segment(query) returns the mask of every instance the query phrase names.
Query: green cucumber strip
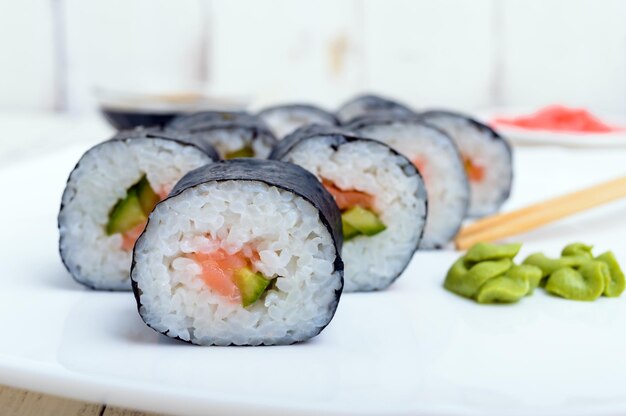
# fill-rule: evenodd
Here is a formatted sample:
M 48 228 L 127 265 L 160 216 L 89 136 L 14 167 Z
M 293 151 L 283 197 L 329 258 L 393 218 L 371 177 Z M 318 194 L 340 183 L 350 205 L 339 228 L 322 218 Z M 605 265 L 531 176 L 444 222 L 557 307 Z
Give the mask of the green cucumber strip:
M 147 217 L 142 208 L 137 193 L 136 188 L 132 187 L 128 192 L 126 198 L 119 200 L 112 209 L 109 215 L 109 220 L 106 227 L 106 231 L 107 235 L 112 235 L 118 233 L 123 233 L 139 225 L 147 220 Z
M 342 213 L 342 222 L 346 223 L 364 235 L 371 236 L 375 235 L 385 230 L 386 226 L 374 212 L 359 206 L 355 206 Z
M 249 158 L 254 157 L 255 154 L 253 149 L 250 145 L 246 145 L 246 146 L 238 150 L 231 152 L 230 152 L 225 155 L 225 159 L 244 158 Z
M 241 298 L 243 307 L 248 307 L 257 301 L 265 291 L 271 281 L 263 276 L 260 272 L 254 272 L 245 266 L 244 268 L 237 270 L 234 275 L 234 284 L 238 287 L 241 294 Z
M 151 213 L 154 208 L 160 201 L 160 197 L 155 193 L 147 179 L 148 178 L 144 175 L 141 179 L 135 186 L 137 190 L 137 194 L 143 211 L 147 216 Z

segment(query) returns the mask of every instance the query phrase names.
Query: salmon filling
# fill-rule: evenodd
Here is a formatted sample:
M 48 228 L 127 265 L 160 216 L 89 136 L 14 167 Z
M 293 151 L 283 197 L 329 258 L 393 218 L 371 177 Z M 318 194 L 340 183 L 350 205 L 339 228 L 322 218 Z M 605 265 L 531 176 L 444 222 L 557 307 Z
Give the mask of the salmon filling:
M 351 208 L 355 206 L 359 206 L 366 209 L 372 209 L 374 204 L 374 197 L 366 193 L 354 190 L 343 190 L 339 188 L 331 181 L 324 179 L 322 182 L 324 186 L 334 198 L 340 210 L 343 211 Z
M 240 252 L 230 255 L 223 250 L 219 249 L 211 253 L 192 253 L 191 258 L 202 267 L 201 277 L 205 284 L 211 288 L 217 293 L 233 302 L 239 302 L 241 299 L 241 294 L 234 282 L 234 272 L 249 265 L 248 259 Z
M 484 179 L 485 171 L 484 167 L 473 163 L 469 157 L 464 157 L 463 159 L 465 168 L 468 178 L 472 182 L 480 182 Z
M 386 227 L 379 217 L 373 210 L 375 203 L 375 197 L 361 191 L 351 190 L 343 190 L 339 188 L 332 182 L 326 179 L 322 179 L 322 184 L 334 198 L 341 212 L 343 237 L 347 241 L 360 235 L 372 236 L 385 230 Z
M 241 303 L 245 308 L 258 300 L 270 284 L 270 280 L 258 272 L 253 272 L 253 262 L 259 260 L 259 256 L 254 251 L 251 259 L 245 256 L 242 251 L 231 254 L 221 249 L 208 253 L 192 253 L 189 257 L 197 263 L 202 269 L 200 277 L 209 288 L 232 303 Z

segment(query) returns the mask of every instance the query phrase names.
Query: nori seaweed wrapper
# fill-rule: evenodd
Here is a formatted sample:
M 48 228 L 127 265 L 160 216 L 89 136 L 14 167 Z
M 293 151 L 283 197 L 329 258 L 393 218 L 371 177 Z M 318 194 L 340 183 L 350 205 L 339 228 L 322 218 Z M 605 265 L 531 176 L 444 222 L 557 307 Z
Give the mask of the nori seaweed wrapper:
M 278 105 L 265 108 L 257 113 L 257 116 L 262 118 L 264 116 L 270 113 L 284 111 L 288 112 L 295 111 L 300 111 L 313 113 L 321 118 L 325 119 L 328 123 L 328 125 L 340 125 L 339 121 L 335 115 L 330 112 L 325 110 L 320 107 L 314 105 L 308 104 L 285 104 L 283 105 Z
M 370 94 L 358 96 L 348 101 L 337 110 L 336 116 L 340 121 L 343 126 L 358 118 L 368 115 L 381 114 L 403 116 L 413 116 L 416 114 L 409 106 L 393 100 L 375 95 Z M 358 114 L 354 115 L 345 114 L 353 107 L 360 107 Z
M 431 123 L 419 114 L 414 114 L 408 115 L 404 114 L 384 113 L 376 113 L 374 114 L 364 115 L 354 119 L 348 124 L 342 126 L 342 129 L 352 134 L 359 135 L 358 130 L 374 125 L 386 125 L 396 123 L 404 123 L 417 124 L 436 131 L 440 134 L 450 138 L 450 139 L 459 153 L 458 147 L 447 132 Z
M 179 115 L 165 126 L 169 129 L 194 132 L 199 131 L 203 131 L 214 128 L 223 128 L 235 125 L 250 125 L 259 123 L 259 119 L 252 115 L 246 112 L 216 111 L 204 111 Z
M 296 145 L 309 138 L 321 136 L 329 136 L 333 137 L 337 147 L 341 144 L 360 139 L 337 127 L 317 124 L 302 126 L 289 134 L 274 147 L 267 159 L 282 160 Z
M 354 131 L 372 124 L 390 124 L 394 122 L 419 122 L 422 124 L 427 124 L 422 120 L 420 120 L 419 114 L 411 114 L 399 113 L 392 111 L 381 111 L 358 116 L 352 119 L 347 123 L 342 125 L 342 128 L 348 131 Z
M 472 117 L 465 114 L 446 110 L 428 110 L 418 114 L 417 117 L 427 123 L 430 117 L 445 116 L 463 119 L 473 126 L 482 133 L 494 140 L 502 141 L 508 149 L 510 154 L 512 151 L 509 141 L 491 127 L 479 121 Z

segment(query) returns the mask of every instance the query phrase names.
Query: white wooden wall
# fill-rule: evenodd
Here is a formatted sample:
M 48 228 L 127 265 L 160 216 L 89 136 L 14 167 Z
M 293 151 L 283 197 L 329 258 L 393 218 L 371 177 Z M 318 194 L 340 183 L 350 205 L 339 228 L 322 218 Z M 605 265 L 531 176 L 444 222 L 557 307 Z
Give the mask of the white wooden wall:
M 218 94 L 250 97 L 258 105 L 281 100 L 306 100 L 334 106 L 353 93 L 365 90 L 393 95 L 416 106 L 448 106 L 469 109 L 497 106 L 533 106 L 561 102 L 626 114 L 626 0 L 141 0 L 0 0 L 0 110 L 66 110 L 77 113 L 94 109 L 94 88 L 104 87 L 124 89 L 161 86 L 167 88 L 205 82 Z

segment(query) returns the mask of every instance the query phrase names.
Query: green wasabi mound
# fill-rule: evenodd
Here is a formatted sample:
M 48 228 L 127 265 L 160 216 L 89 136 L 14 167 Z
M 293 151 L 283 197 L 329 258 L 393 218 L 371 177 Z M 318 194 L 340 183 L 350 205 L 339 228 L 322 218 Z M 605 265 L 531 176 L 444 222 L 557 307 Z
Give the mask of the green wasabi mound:
M 468 297 L 472 297 L 472 292 L 465 287 L 464 283 L 464 279 L 468 271 L 471 264 L 463 257 L 461 257 L 452 265 L 448 271 L 446 278 L 444 282 L 444 287 L 448 290 L 462 296 Z
M 619 297 L 626 287 L 626 282 L 624 274 L 616 259 L 611 251 L 598 255 L 595 260 L 605 263 L 607 265 L 609 272 L 609 279 L 606 283 L 603 295 L 609 297 Z
M 479 243 L 470 248 L 465 255 L 457 260 L 449 269 L 443 285 L 446 289 L 461 296 L 473 299 L 482 304 L 497 303 L 512 303 L 532 294 L 537 287 L 545 287 L 546 291 L 566 299 L 582 301 L 593 301 L 601 296 L 612 297 L 620 296 L 626 287 L 626 278 L 613 253 L 609 251 L 596 257 L 592 253 L 593 246 L 578 242 L 564 247 L 559 258 L 551 258 L 541 253 L 534 253 L 527 257 L 521 265 L 515 265 L 513 260 L 521 248 L 521 244 L 507 244 L 499 245 L 484 243 Z
M 551 274 L 546 284 L 546 290 L 549 292 L 567 299 L 585 301 L 592 301 L 601 296 L 604 290 L 607 279 L 610 279 L 608 267 L 605 263 L 591 260 L 585 263 L 577 270 L 567 267 L 558 270 Z
M 540 270 L 534 266 L 522 265 L 515 265 L 503 275 L 490 280 L 481 287 L 476 296 L 477 302 L 482 304 L 489 303 L 510 303 L 519 301 L 521 298 L 528 295 L 531 289 L 530 281 L 534 279 L 541 274 Z
M 539 267 L 542 272 L 542 280 L 539 284 L 544 283 L 547 291 L 558 296 L 571 300 L 588 301 L 597 299 L 601 295 L 608 297 L 617 297 L 623 292 L 626 285 L 623 272 L 611 251 L 594 258 L 592 251 L 593 246 L 578 242 L 565 246 L 561 252 L 561 258 L 550 258 L 541 253 L 532 254 L 525 259 L 523 263 Z
M 477 243 L 468 250 L 465 256 L 465 258 L 469 261 L 477 262 L 489 260 L 497 260 L 506 258 L 513 259 L 518 253 L 521 247 L 521 243 L 504 244 L 500 245 L 485 243 Z
M 523 264 L 532 265 L 538 267 L 542 272 L 542 277 L 546 277 L 558 270 L 563 268 L 570 267 L 575 268 L 579 267 L 586 262 L 590 260 L 589 258 L 582 256 L 569 256 L 558 258 L 550 258 L 541 253 L 535 253 L 526 258 L 523 262 Z
M 517 271 L 510 276 L 509 271 L 516 267 L 512 260 L 520 249 L 521 244 L 496 245 L 484 243 L 479 243 L 472 247 L 465 256 L 457 260 L 448 271 L 444 284 L 446 289 L 461 296 L 476 299 L 479 303 L 513 302 L 526 295 L 529 285 L 527 276 L 520 277 Z M 525 287 L 523 291 L 519 291 L 519 286 Z
M 514 265 L 510 259 L 503 259 L 495 261 L 486 261 L 474 264 L 474 265 L 465 258 L 461 258 L 452 266 L 448 273 L 444 286 L 449 290 L 462 296 L 470 298 L 474 297 L 483 284 L 490 280 L 504 273 Z
M 528 281 L 529 287 L 526 296 L 530 296 L 539 285 L 542 278 L 542 273 L 541 269 L 537 267 L 532 265 L 523 264 L 518 266 L 517 265 L 516 273 L 521 275 L 523 274 Z
M 573 243 L 568 245 L 564 247 L 561 253 L 561 257 L 572 256 L 579 256 L 584 257 L 588 259 L 593 259 L 592 252 L 593 246 L 578 242 L 579 243 Z

